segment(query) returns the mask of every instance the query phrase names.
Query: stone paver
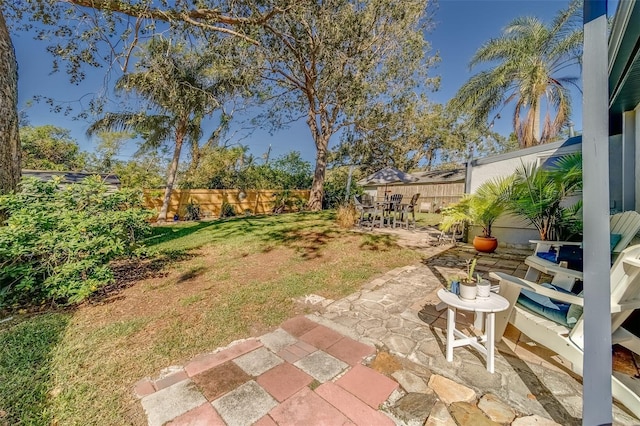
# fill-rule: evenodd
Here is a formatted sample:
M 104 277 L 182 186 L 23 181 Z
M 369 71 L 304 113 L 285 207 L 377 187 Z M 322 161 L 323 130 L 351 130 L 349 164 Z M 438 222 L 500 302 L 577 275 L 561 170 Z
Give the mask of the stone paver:
M 365 357 L 375 354 L 376 350 L 373 346 L 364 344 L 347 337 L 343 337 L 332 345 L 325 349 L 326 352 L 335 357 L 347 363 L 352 366 L 361 363 Z
M 336 408 L 308 388 L 304 388 L 268 413 L 275 420 L 278 425 L 284 426 L 315 425 L 342 425 L 349 424 L 349 419 Z
M 485 394 L 480 400 L 477 407 L 482 410 L 491 420 L 501 424 L 510 423 L 515 419 L 516 415 L 513 409 L 506 404 L 493 394 Z
M 322 383 L 332 379 L 349 367 L 349 365 L 333 357 L 322 351 L 317 351 L 294 363 L 294 365 L 302 370 Z
M 207 402 L 198 407 L 191 410 L 179 416 L 167 424 L 167 426 L 226 426 L 225 423 L 210 403 Z
M 466 402 L 454 402 L 449 408 L 451 415 L 459 426 L 499 426 L 500 424 L 493 421 L 484 415 L 484 414 L 478 407 Z
M 233 391 L 218 399 L 212 402 L 213 406 L 229 426 L 239 426 L 250 425 L 261 418 L 278 405 L 277 401 L 272 397 L 260 386 L 255 381 L 251 381 L 244 384 Z
M 263 344 L 259 341 L 254 339 L 250 339 L 239 343 L 233 344 L 226 348 L 216 353 L 206 354 L 201 355 L 195 358 L 185 366 L 185 370 L 190 377 L 208 369 L 214 367 L 258 348 Z
M 448 410 L 445 404 L 441 402 L 437 402 L 432 408 L 426 421 L 423 426 L 457 426 L 451 415 Z
M 169 421 L 207 402 L 204 396 L 197 389 L 195 385 L 191 380 L 187 379 L 154 393 L 142 398 L 141 402 L 147 416 L 149 426 L 160 426 Z
M 527 416 L 518 418 L 512 422 L 512 426 L 561 426 L 557 423 L 549 419 L 536 415 Z
M 427 385 L 423 379 L 409 371 L 405 370 L 400 370 L 393 373 L 392 372 L 392 376 L 399 384 L 404 390 L 410 393 L 426 393 L 430 390 Z
M 304 387 L 308 385 L 313 381 L 313 377 L 309 375 L 287 362 L 277 366 L 258 377 L 256 381 L 276 399 L 281 402 L 297 392 Z
M 278 353 L 277 352 L 291 345 L 295 344 L 298 340 L 293 336 L 281 328 L 279 328 L 274 331 L 270 333 L 264 335 L 259 338 L 263 345 L 274 352 Z
M 391 426 L 395 424 L 391 419 L 379 411 L 375 410 L 356 397 L 339 386 L 331 382 L 328 382 L 323 384 L 316 389 L 316 393 L 339 410 L 357 425 L 371 425 L 382 426 L 387 425 Z
M 319 325 L 306 333 L 300 336 L 300 340 L 309 344 L 319 349 L 324 350 L 336 343 L 344 337 L 339 333 L 326 327 Z
M 284 348 L 277 353 L 279 357 L 290 363 L 294 363 L 304 357 L 316 351 L 318 349 L 302 341 L 297 342 Z
M 284 362 L 282 359 L 266 348 L 262 347 L 239 357 L 234 359 L 233 362 L 245 371 L 246 373 L 256 377 L 276 366 Z
M 205 371 L 192 377 L 192 379 L 197 386 L 208 400 L 211 401 L 231 391 L 241 385 L 251 380 L 250 376 L 232 361 L 228 361 L 223 364 Z
M 280 327 L 292 335 L 298 338 L 304 334 L 310 331 L 318 326 L 318 324 L 304 317 L 297 317 L 284 321 Z
M 475 402 L 477 396 L 475 392 L 471 389 L 452 380 L 439 375 L 431 375 L 429 382 L 429 387 L 434 390 L 440 399 L 446 404 L 451 404 L 455 402 Z
M 372 407 L 377 409 L 380 404 L 385 401 L 394 390 L 398 387 L 398 383 L 381 374 L 376 371 L 361 365 L 357 365 L 336 381 L 336 384 L 348 391 Z

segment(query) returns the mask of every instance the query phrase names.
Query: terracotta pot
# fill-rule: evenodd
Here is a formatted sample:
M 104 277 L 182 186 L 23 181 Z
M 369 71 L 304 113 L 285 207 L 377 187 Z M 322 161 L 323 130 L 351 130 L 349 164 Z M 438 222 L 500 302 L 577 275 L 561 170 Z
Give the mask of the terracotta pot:
M 492 237 L 488 237 L 476 236 L 473 241 L 473 245 L 475 249 L 479 252 L 488 253 L 493 253 L 498 246 L 498 242 L 496 238 Z

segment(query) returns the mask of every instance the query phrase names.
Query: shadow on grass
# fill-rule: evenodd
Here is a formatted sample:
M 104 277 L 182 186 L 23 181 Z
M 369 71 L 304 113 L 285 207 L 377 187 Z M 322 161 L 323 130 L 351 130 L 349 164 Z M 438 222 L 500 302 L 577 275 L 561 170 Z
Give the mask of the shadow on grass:
M 0 387 L 0 425 L 28 424 L 41 425 L 53 424 L 53 414 L 49 404 L 54 388 L 52 369 L 52 360 L 56 347 L 63 337 L 72 315 L 71 310 L 20 318 L 0 326 L 0 376 L 2 383 Z
M 114 275 L 114 282 L 99 289 L 90 295 L 86 302 L 93 304 L 99 304 L 110 303 L 122 299 L 121 292 L 126 289 L 133 286 L 141 280 L 152 278 L 162 278 L 167 276 L 171 267 L 177 263 L 183 261 L 193 258 L 195 254 L 178 251 L 166 252 L 150 259 L 138 259 L 136 258 L 117 260 L 110 265 Z M 184 277 L 181 281 L 188 279 Z
M 396 246 L 396 238 L 390 235 L 384 234 L 363 234 L 364 241 L 361 243 L 360 248 L 365 250 L 374 251 L 389 251 L 392 247 Z

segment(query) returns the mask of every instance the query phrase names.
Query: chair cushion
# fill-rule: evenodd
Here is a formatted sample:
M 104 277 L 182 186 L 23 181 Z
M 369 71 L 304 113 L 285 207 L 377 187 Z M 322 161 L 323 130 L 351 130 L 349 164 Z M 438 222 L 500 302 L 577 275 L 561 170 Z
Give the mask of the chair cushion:
M 558 253 L 557 261 L 558 263 L 563 261 L 567 261 L 567 267 L 570 269 L 581 271 L 583 270 L 583 251 L 581 247 L 577 246 L 560 246 Z
M 622 235 L 620 234 L 612 234 L 614 233 L 610 234 L 610 251 L 613 252 L 613 251 L 616 246 L 620 241 L 622 239 Z
M 536 255 L 541 258 L 552 262 L 556 262 L 557 254 L 557 252 L 555 251 L 550 251 L 548 252 L 537 252 Z
M 583 306 L 575 304 L 571 304 L 568 310 L 566 319 L 569 327 L 573 328 L 578 320 L 579 320 L 583 313 Z M 583 290 L 577 295 L 583 298 Z
M 571 304 L 561 302 L 528 290 L 521 290 L 517 303 L 531 311 L 550 320 L 567 327 L 572 327 L 567 321 L 567 314 Z M 568 291 L 554 286 L 548 283 L 543 283 L 541 286 L 559 291 L 560 292 L 572 294 Z

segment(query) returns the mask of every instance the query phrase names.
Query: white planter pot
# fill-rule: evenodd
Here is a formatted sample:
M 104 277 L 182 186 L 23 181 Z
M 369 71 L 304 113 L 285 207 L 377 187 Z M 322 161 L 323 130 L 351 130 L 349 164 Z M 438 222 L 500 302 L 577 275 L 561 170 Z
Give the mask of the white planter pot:
M 459 295 L 461 299 L 468 300 L 475 300 L 477 291 L 477 288 L 476 283 L 465 283 L 461 282 L 460 285 L 460 291 Z
M 491 283 L 487 280 L 481 280 L 477 285 L 477 292 L 476 297 L 480 299 L 485 299 L 490 297 L 491 285 Z

